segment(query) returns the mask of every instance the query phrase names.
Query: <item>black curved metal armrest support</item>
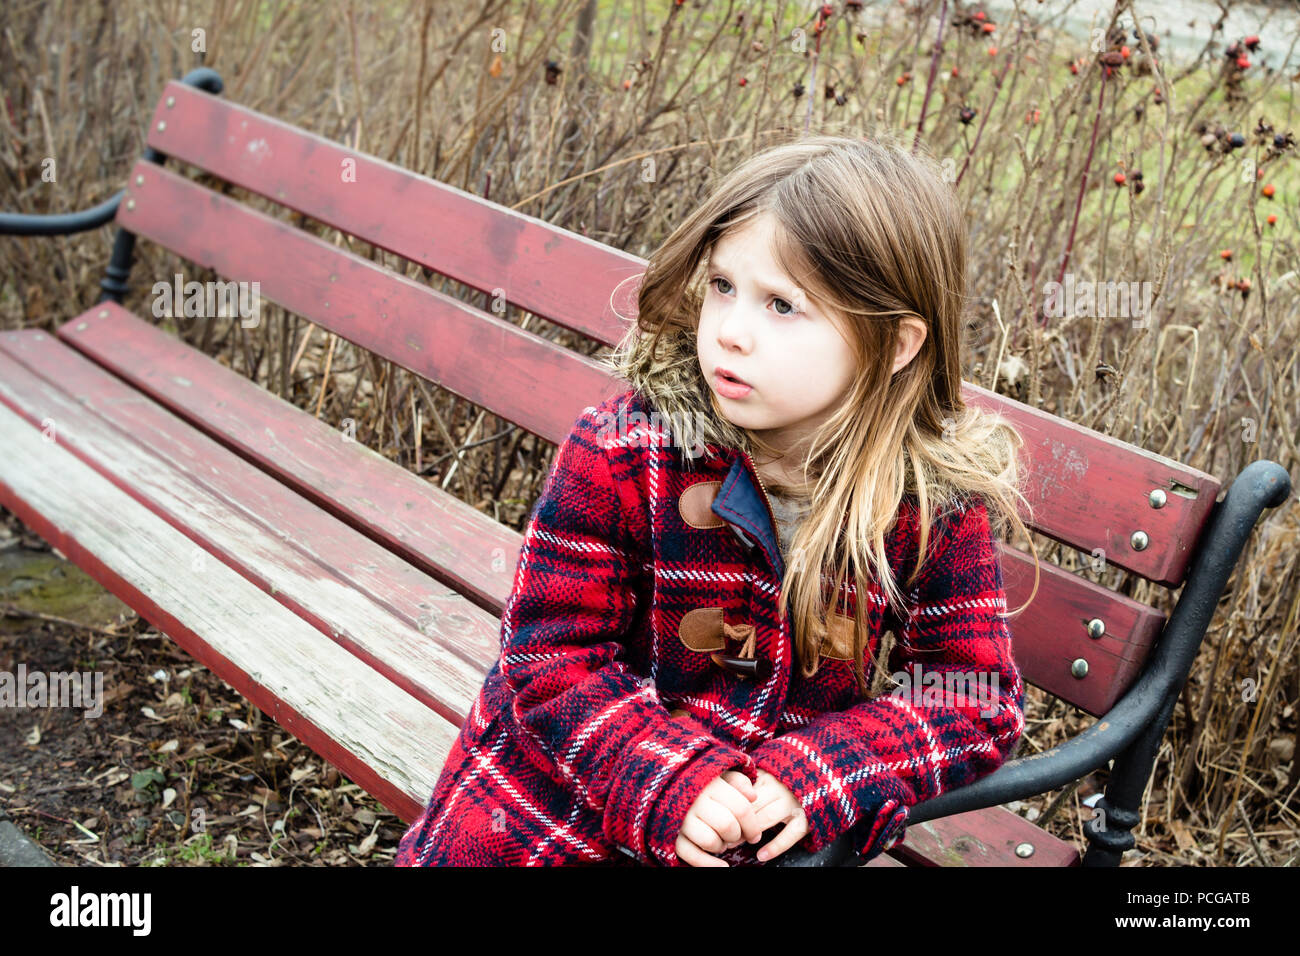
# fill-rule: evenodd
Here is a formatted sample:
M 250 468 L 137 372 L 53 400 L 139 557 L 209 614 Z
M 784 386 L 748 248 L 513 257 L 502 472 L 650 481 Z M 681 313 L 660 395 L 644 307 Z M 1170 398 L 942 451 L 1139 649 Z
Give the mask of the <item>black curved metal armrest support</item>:
M 908 815 L 908 825 L 1030 797 L 1062 787 L 1101 767 L 1124 750 L 1164 711 L 1166 723 L 1172 708 L 1163 709 L 1181 691 L 1228 580 L 1260 515 L 1266 507 L 1279 507 L 1292 492 L 1289 473 L 1274 461 L 1260 460 L 1246 466 L 1212 510 L 1179 599 L 1140 678 L 1103 718 L 1075 737 L 1041 753 L 1013 759 L 971 785 L 914 805 Z M 860 866 L 864 862 L 854 851 L 852 830 L 814 854 L 794 846 L 767 866 Z
M 71 213 L 51 214 L 30 214 L 0 213 L 0 235 L 42 236 L 72 234 L 87 231 L 110 222 L 114 217 L 126 189 L 121 189 L 109 199 L 89 209 Z
M 112 221 L 125 191 L 121 189 L 109 199 L 89 209 L 71 213 L 51 214 L 30 214 L 0 213 L 0 235 L 41 236 L 73 234 L 90 230 Z M 181 82 L 218 95 L 223 88 L 223 83 L 218 73 L 206 66 L 188 72 Z M 155 162 L 162 162 L 164 156 L 151 148 L 146 150 L 145 158 Z

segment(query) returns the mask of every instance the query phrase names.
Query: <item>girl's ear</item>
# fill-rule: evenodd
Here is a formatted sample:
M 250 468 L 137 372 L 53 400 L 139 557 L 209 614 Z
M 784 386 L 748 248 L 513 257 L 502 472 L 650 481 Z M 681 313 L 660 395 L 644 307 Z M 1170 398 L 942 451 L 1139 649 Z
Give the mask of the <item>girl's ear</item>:
M 924 320 L 916 316 L 908 316 L 900 320 L 897 349 L 892 373 L 896 373 L 909 364 L 919 351 L 928 333 L 928 328 Z

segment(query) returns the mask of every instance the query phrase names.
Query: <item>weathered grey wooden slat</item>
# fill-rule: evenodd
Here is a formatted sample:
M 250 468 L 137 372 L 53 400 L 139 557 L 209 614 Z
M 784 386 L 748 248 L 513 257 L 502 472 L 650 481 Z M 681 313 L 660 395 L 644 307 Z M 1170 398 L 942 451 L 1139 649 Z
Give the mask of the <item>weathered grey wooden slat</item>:
M 453 725 L 213 557 L 200 575 L 189 571 L 195 543 L 98 474 L 57 441 L 45 441 L 41 431 L 6 407 L 0 407 L 0 431 L 6 450 L 0 457 L 0 501 L 25 523 L 287 729 L 405 820 L 414 820 L 431 792 L 456 733 Z
M 0 401 L 38 427 L 47 421 L 58 442 L 142 504 L 195 541 L 193 568 L 224 562 L 457 725 L 464 719 L 494 655 L 482 662 L 483 649 L 497 643 L 498 620 L 197 431 L 49 335 L 31 330 L 0 336 Z M 57 375 L 75 385 L 76 399 L 46 379 Z

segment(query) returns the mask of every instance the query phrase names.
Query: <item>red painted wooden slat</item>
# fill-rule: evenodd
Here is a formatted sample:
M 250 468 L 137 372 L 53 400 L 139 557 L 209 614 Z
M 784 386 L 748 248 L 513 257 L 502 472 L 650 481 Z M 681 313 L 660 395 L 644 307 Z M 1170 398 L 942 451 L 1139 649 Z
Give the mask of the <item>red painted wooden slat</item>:
M 557 444 L 569 431 L 576 417 L 568 410 L 596 404 L 619 390 L 619 381 L 589 359 L 264 214 L 204 188 L 175 173 L 144 161 L 136 165 L 126 199 L 119 208 L 119 223 L 234 281 L 259 281 L 261 295 Z M 170 285 L 174 277 L 164 276 L 155 280 Z
M 635 314 L 636 277 L 644 271 L 644 260 L 463 191 L 178 82 L 170 82 L 160 101 L 149 130 L 149 144 L 158 150 L 493 296 L 499 289 L 505 300 L 607 344 L 615 343 L 628 325 L 621 317 Z M 612 308 L 611 292 L 622 281 L 623 285 Z
M 864 867 L 877 867 L 890 868 L 905 867 L 906 865 L 888 854 L 890 853 L 881 853 L 865 864 Z
M 908 825 L 903 838 L 891 851 L 907 864 L 931 866 L 983 866 L 1058 867 L 1079 865 L 1082 857 L 1074 844 L 1058 838 L 1004 807 L 996 806 Z M 1016 855 L 1016 847 L 1025 843 L 1033 845 L 1033 853 L 1026 858 Z
M 1119 700 L 1136 679 L 1164 625 L 1165 617 L 1157 610 L 1044 561 L 1041 565 L 1038 592 L 1020 614 L 1007 620 L 1013 637 L 1013 653 L 1025 679 L 1092 715 L 1102 716 Z M 1034 563 L 1030 556 L 999 541 L 1009 612 L 1028 602 L 1034 585 Z M 1089 637 L 1086 624 L 1093 619 L 1101 620 L 1105 632 L 1098 638 Z M 1077 658 L 1087 662 L 1086 677 L 1074 677 L 1070 667 Z
M 47 419 L 55 424 L 58 442 L 136 500 L 226 564 L 455 725 L 462 723 L 487 671 L 499 653 L 499 620 L 453 592 L 444 591 L 434 580 L 230 452 L 54 338 L 38 330 L 0 334 L 0 402 L 38 427 Z
M 1219 492 L 1220 481 L 1206 473 L 1007 398 L 970 383 L 963 383 L 963 398 L 969 403 L 1003 414 L 1018 428 L 1025 440 L 1021 459 L 1029 475 L 1025 495 L 1035 512 L 1034 528 L 1091 556 L 1099 549 L 1107 562 L 1171 587 L 1184 580 L 1192 553 Z M 1129 539 L 1136 530 L 1146 532 L 1149 543 L 1145 550 L 1135 550 Z M 1166 504 L 1158 509 L 1149 504 L 1149 493 L 1157 488 L 1165 492 Z
M 228 369 L 192 347 L 112 303 L 100 303 L 58 329 L 59 337 L 235 452 L 426 573 L 444 581 L 489 611 L 500 614 L 508 597 L 522 536 L 434 485 L 396 465 L 356 441 L 340 441 L 340 432 Z

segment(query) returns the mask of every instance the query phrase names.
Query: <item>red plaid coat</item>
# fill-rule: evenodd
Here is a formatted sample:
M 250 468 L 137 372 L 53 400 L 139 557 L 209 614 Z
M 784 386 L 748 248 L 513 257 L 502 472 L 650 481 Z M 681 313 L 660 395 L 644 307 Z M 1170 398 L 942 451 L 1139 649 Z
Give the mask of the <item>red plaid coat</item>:
M 754 780 L 757 767 L 770 772 L 800 799 L 810 829 L 801 846 L 814 852 L 851 829 L 855 849 L 868 860 L 901 838 L 910 805 L 970 783 L 1002 765 L 1022 732 L 1023 685 L 1011 652 L 1001 568 L 983 503 L 940 515 L 931 531 L 932 558 L 911 592 L 906 621 L 898 620 L 874 586 L 869 593 L 867 667 L 886 629 L 896 634 L 890 674 L 920 661 L 923 671 L 995 674 L 998 706 L 962 696 L 884 694 L 863 700 L 846 655 L 823 657 L 818 673 L 805 679 L 795 663 L 789 621 L 779 622 L 776 600 L 784 568 L 771 513 L 749 455 L 724 448 L 687 466 L 681 449 L 655 446 L 664 431 L 644 425 L 625 430 L 610 424 L 649 410 L 637 391 L 631 390 L 584 411 L 561 447 L 528 523 L 502 625 L 501 651 L 467 717 L 425 810 L 400 840 L 396 865 L 683 865 L 673 849 L 685 813 L 707 783 L 732 768 Z M 903 582 L 917 553 L 914 511 L 906 506 L 887 545 L 892 567 Z M 718 651 L 734 656 L 752 625 L 757 673 L 723 663 Z M 755 845 L 744 843 L 721 856 L 733 865 L 758 865 Z M 842 652 L 851 631 L 830 627 L 824 653 Z M 856 596 L 851 585 L 841 589 L 836 611 L 850 621 Z

